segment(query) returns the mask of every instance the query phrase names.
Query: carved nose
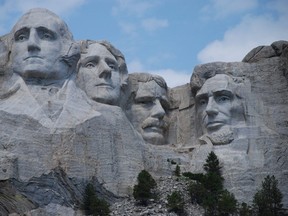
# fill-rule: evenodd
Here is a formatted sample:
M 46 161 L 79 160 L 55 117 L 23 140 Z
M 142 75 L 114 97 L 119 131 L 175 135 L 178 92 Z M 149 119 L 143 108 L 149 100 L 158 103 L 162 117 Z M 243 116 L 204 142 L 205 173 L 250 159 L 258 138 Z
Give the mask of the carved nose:
M 209 98 L 208 103 L 206 107 L 206 110 L 205 110 L 207 114 L 207 115 L 211 116 L 213 115 L 217 115 L 218 113 L 218 108 L 216 103 L 214 99 L 213 98 Z
M 36 29 L 31 29 L 29 36 L 28 43 L 28 50 L 29 52 L 34 51 L 40 51 L 41 49 L 39 45 L 39 38 L 36 31 L 34 30 Z
M 160 99 L 156 99 L 154 103 L 154 105 L 152 111 L 152 117 L 157 117 L 155 118 L 163 119 L 163 117 L 164 117 L 166 113 L 159 100 Z
M 109 79 L 111 78 L 111 74 L 112 70 L 106 63 L 106 62 L 101 61 L 99 65 L 99 76 L 100 78 Z

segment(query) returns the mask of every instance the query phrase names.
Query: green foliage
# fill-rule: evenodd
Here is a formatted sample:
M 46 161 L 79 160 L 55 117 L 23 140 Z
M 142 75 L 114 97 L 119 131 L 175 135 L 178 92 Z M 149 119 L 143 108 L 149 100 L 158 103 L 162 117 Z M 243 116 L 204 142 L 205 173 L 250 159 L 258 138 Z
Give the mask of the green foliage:
M 175 176 L 180 177 L 181 172 L 180 168 L 181 167 L 177 164 L 174 172 Z
M 197 182 L 203 183 L 204 181 L 204 174 L 202 173 L 195 173 L 197 174 L 189 172 L 185 172 L 183 173 L 182 174 L 182 175 L 192 180 L 199 181 Z
M 205 199 L 207 195 L 207 191 L 205 187 L 199 182 L 190 182 L 189 186 L 188 187 L 188 191 L 190 195 L 192 204 L 193 203 L 197 203 L 201 205 Z
M 105 200 L 101 199 L 99 199 L 96 195 L 94 187 L 92 184 L 88 183 L 86 187 L 84 196 L 83 209 L 85 210 L 85 214 L 87 215 L 100 216 L 107 216 L 110 214 L 109 205 Z
M 219 193 L 223 190 L 223 182 L 224 180 L 222 176 L 217 174 L 217 173 L 212 172 L 210 173 L 206 173 L 206 174 L 203 179 L 203 184 L 204 186 L 209 192 L 218 194 Z
M 220 176 L 221 176 L 221 171 L 220 171 L 222 167 L 221 167 L 218 159 L 216 155 L 213 151 L 211 151 L 208 156 L 206 160 L 206 162 L 203 167 L 206 172 L 209 173 L 214 173 Z
M 274 175 L 270 176 L 270 175 L 266 176 L 266 177 L 262 183 L 262 188 L 256 192 L 253 199 L 254 209 L 257 215 L 266 216 L 276 216 L 281 215 L 282 207 L 283 207 L 282 200 L 283 196 L 281 192 L 278 188 L 278 182 L 274 176 Z
M 136 200 L 140 202 L 140 204 L 145 205 L 147 205 L 147 201 L 150 199 L 155 197 L 152 191 L 157 186 L 156 182 L 150 174 L 150 173 L 145 170 L 142 170 L 139 174 L 137 178 L 138 182 L 138 184 L 134 186 L 133 191 L 133 195 Z
M 252 216 L 253 214 L 251 207 L 251 205 L 250 207 L 247 203 L 243 202 L 242 203 L 238 210 L 239 214 L 239 216 Z
M 237 201 L 232 193 L 224 189 L 223 183 L 224 179 L 221 174 L 221 167 L 218 159 L 215 153 L 213 151 L 207 156 L 206 163 L 202 166 L 206 172 L 205 174 L 197 174 L 185 173 L 185 175 L 192 179 L 196 180 L 196 182 L 191 182 L 188 188 L 192 203 L 193 201 L 203 206 L 205 210 L 205 215 L 212 215 L 210 216 L 219 215 L 223 215 L 223 216 L 232 214 L 237 211 Z
M 223 216 L 227 215 L 227 216 L 236 212 L 237 210 L 237 200 L 235 198 L 234 194 L 230 193 L 228 190 L 224 190 L 220 195 L 220 197 L 218 201 L 218 214 L 223 215 Z
M 178 191 L 174 191 L 172 194 L 167 196 L 168 203 L 167 205 L 169 209 L 169 211 L 176 212 L 174 213 L 180 214 L 184 213 L 184 205 L 185 203 L 183 198 L 180 192 Z

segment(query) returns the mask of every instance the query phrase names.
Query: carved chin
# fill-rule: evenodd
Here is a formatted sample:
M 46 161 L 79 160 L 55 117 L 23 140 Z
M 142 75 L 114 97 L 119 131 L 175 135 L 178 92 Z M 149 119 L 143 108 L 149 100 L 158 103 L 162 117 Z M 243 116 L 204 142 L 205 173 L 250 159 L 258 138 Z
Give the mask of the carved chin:
M 142 136 L 145 141 L 146 142 L 150 144 L 157 145 L 163 145 L 164 143 L 164 138 L 163 134 L 155 132 L 144 132 L 142 135 Z

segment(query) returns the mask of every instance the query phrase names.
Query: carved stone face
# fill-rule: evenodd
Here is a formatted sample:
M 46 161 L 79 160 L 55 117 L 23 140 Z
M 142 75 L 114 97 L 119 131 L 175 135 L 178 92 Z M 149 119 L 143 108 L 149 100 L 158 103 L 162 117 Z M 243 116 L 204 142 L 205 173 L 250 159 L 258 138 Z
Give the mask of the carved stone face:
M 228 129 L 229 130 L 231 125 L 236 125 L 243 115 L 243 111 L 241 103 L 239 98 L 235 95 L 236 85 L 232 79 L 233 78 L 223 74 L 219 74 L 207 80 L 202 87 L 196 94 L 196 112 L 198 120 L 201 124 L 202 132 L 205 134 L 214 134 L 214 135 L 218 133 L 224 136 Z
M 59 58 L 64 55 L 63 46 L 63 41 L 60 34 L 59 19 L 49 14 L 42 11 L 34 11 L 23 16 L 14 27 L 12 32 L 14 37 L 11 54 L 12 58 L 12 65 L 14 72 L 26 79 L 45 79 L 60 80 L 66 78 L 69 74 L 68 65 Z
M 136 93 L 135 97 L 134 102 L 131 106 L 131 110 L 128 112 L 130 113 L 129 117 L 136 130 L 140 133 L 145 141 L 151 144 L 159 145 L 164 144 L 164 139 L 165 123 L 163 119 L 166 114 L 165 110 L 168 105 L 167 93 L 166 89 L 159 86 L 154 80 L 145 83 L 143 82 L 139 82 L 139 87 Z
M 105 46 L 97 43 L 89 44 L 89 47 L 86 54 L 81 54 L 80 63 L 80 68 L 79 66 L 77 81 L 80 87 L 85 91 L 89 98 L 98 102 L 113 105 L 117 105 L 120 96 L 121 84 L 121 78 L 119 70 L 118 63 L 115 57 L 107 50 Z

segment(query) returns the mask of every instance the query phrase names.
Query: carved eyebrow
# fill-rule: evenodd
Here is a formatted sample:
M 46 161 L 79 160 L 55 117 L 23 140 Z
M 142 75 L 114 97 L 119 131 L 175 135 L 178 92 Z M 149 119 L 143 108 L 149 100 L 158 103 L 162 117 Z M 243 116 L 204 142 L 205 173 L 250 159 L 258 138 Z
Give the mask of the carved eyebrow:
M 86 65 L 85 64 L 92 61 L 97 62 L 99 61 L 100 57 L 96 55 L 92 56 L 88 56 L 83 59 L 80 60 L 80 64 L 82 65 Z
M 36 28 L 36 31 L 39 33 L 45 32 L 50 34 L 53 38 L 51 39 L 56 39 L 57 37 L 57 33 L 56 32 L 49 29 L 43 26 L 40 26 Z
M 30 31 L 30 29 L 26 27 L 24 27 L 18 30 L 14 33 L 14 37 L 15 39 L 20 35 L 23 33 L 31 32 Z
M 201 99 L 206 98 L 208 97 L 208 93 L 201 93 L 203 94 L 199 94 L 197 95 L 196 93 L 195 99 L 197 100 Z
M 147 101 L 153 101 L 155 98 L 151 96 L 139 96 L 138 98 L 136 94 L 135 100 L 136 102 Z
M 230 90 L 221 90 L 213 92 L 213 95 L 220 96 L 218 95 L 223 95 L 231 97 L 235 96 L 234 95 Z
M 118 65 L 118 62 L 116 60 L 109 57 L 106 57 L 105 60 L 106 62 L 116 64 L 114 65 Z

